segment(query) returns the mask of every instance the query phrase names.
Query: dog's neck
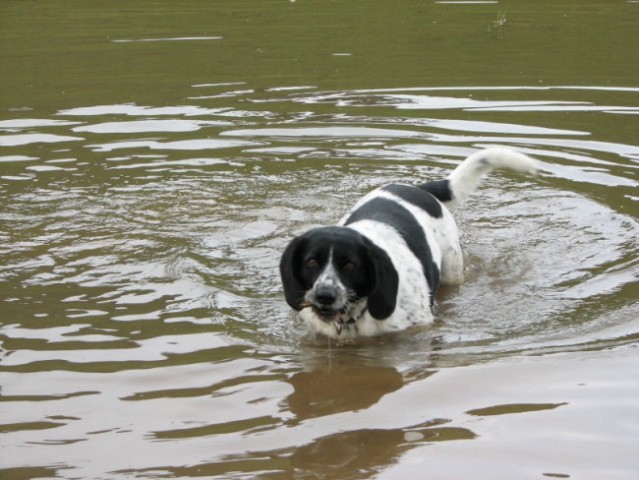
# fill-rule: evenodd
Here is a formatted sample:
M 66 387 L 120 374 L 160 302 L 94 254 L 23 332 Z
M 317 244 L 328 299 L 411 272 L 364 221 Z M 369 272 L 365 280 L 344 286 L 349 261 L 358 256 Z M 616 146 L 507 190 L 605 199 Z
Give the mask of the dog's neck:
M 341 315 L 335 320 L 334 325 L 336 330 L 339 337 L 344 329 L 348 329 L 353 328 L 357 329 L 357 322 L 366 314 L 367 310 L 367 301 L 360 301 L 355 304 L 354 307 L 347 312 Z

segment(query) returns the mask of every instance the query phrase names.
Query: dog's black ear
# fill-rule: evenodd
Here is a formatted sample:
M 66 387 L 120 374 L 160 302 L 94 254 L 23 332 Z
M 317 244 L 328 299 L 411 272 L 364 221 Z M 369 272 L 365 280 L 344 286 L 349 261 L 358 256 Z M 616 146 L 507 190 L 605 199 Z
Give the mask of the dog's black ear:
M 302 236 L 293 239 L 286 248 L 280 260 L 280 273 L 286 300 L 291 307 L 296 310 L 301 310 L 301 304 L 304 299 L 305 291 L 304 287 L 299 279 L 299 271 L 301 260 L 301 256 L 305 243 Z
M 370 256 L 372 263 L 374 275 L 374 285 L 372 290 L 368 297 L 368 311 L 375 319 L 380 320 L 386 319 L 394 312 L 396 305 L 399 281 L 398 274 L 389 256 L 385 251 L 366 239 L 371 254 Z

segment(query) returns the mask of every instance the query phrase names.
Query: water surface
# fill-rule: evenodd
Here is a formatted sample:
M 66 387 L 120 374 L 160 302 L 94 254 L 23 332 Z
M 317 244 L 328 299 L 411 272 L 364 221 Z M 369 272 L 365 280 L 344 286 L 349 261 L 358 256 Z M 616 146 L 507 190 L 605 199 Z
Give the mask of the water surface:
M 3 478 L 381 478 L 527 478 L 632 479 L 639 473 L 636 451 L 639 440 L 637 344 L 639 337 L 637 209 L 639 66 L 634 49 L 639 4 L 633 1 L 604 6 L 594 2 L 399 2 L 297 2 L 4 2 L 0 8 L 0 92 L 0 401 L 0 472 Z M 467 261 L 466 283 L 439 292 L 436 324 L 396 335 L 344 345 L 307 335 L 285 305 L 277 272 L 279 257 L 290 238 L 312 227 L 334 223 L 361 195 L 382 184 L 444 178 L 467 154 L 492 145 L 512 146 L 541 160 L 544 170 L 537 179 L 509 173 L 492 174 L 464 208 L 456 210 Z

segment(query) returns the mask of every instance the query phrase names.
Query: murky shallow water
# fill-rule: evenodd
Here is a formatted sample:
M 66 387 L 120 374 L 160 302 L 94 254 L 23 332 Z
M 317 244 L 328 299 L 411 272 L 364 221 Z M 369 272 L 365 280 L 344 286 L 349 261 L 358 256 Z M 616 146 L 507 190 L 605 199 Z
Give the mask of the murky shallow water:
M 386 88 L 336 88 L 313 74 L 302 78 L 261 76 L 249 71 L 244 79 L 201 81 L 199 76 L 170 76 L 178 92 L 155 102 L 121 101 L 113 90 L 92 104 L 89 98 L 31 105 L 8 99 L 0 121 L 1 357 L 0 466 L 3 478 L 423 478 L 427 471 L 435 478 L 540 478 L 636 478 L 639 466 L 635 451 L 639 437 L 637 347 L 639 337 L 637 192 L 639 88 L 628 86 L 504 86 L 507 77 L 484 87 L 422 82 L 422 86 Z M 440 292 L 436 325 L 348 346 L 308 337 L 294 321 L 282 297 L 277 270 L 280 253 L 292 236 L 313 226 L 333 223 L 362 195 L 380 184 L 441 178 L 474 149 L 496 144 L 513 146 L 541 160 L 546 170 L 539 178 L 494 174 L 464 208 L 455 212 L 463 234 L 468 267 L 466 284 Z M 218 43 L 244 47 L 231 37 L 193 28 L 111 36 L 108 52 L 123 48 L 154 48 L 146 56 L 187 44 Z M 359 62 L 333 47 L 330 61 Z M 229 10 L 228 15 L 256 19 L 260 14 Z M 436 9 L 470 8 L 436 2 Z

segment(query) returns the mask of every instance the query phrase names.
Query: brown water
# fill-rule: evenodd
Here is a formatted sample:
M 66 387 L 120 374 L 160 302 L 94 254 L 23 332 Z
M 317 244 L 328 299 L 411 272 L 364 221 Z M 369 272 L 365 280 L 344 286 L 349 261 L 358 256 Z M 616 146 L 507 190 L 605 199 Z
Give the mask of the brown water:
M 0 478 L 10 480 L 32 478 L 101 479 L 137 478 L 534 479 L 634 479 L 639 477 L 639 264 L 638 179 L 639 159 L 639 2 L 576 1 L 423 2 L 309 1 L 5 1 L 0 4 L 0 402 Z M 310 227 L 335 222 L 362 194 L 386 182 L 441 178 L 474 149 L 497 144 L 515 147 L 543 161 L 545 172 L 538 178 L 495 174 L 457 215 L 469 265 L 465 285 L 440 292 L 436 325 L 346 346 L 306 336 L 284 303 L 277 271 L 278 258 L 290 237 Z

